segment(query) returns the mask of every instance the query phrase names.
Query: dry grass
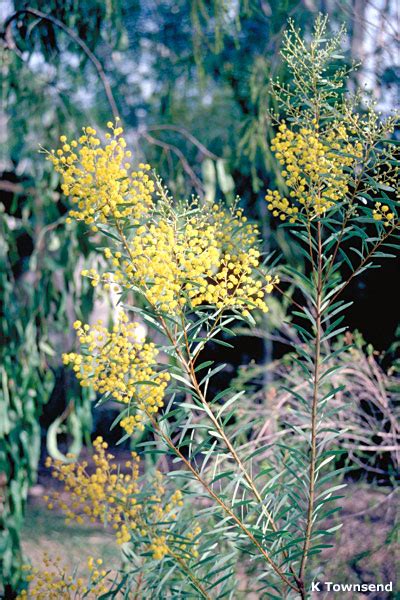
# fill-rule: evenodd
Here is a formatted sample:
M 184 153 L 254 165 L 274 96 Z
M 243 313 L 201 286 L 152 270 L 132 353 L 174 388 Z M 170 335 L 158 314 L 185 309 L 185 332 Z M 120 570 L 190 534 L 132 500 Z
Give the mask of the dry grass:
M 371 592 L 367 595 L 356 593 L 331 593 L 324 596 L 320 593 L 315 595 L 315 599 L 354 600 L 393 600 L 400 597 L 400 549 L 398 535 L 398 508 L 399 494 L 395 491 L 358 484 L 350 484 L 344 491 L 345 496 L 341 502 L 343 509 L 336 519 L 344 525 L 337 533 L 333 541 L 334 547 L 324 550 L 316 561 L 324 566 L 318 579 L 322 581 L 332 581 L 336 583 L 384 583 L 393 582 L 393 592 Z

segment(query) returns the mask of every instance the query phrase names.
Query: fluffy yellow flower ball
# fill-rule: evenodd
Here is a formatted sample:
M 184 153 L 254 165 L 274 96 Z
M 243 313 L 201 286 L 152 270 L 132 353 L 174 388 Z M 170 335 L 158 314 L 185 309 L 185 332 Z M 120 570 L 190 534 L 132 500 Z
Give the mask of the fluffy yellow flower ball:
M 82 387 L 91 387 L 97 392 L 101 394 L 109 393 L 114 399 L 129 406 L 129 414 L 121 421 L 121 425 L 130 435 L 135 428 L 144 430 L 143 415 L 147 413 L 156 413 L 163 405 L 164 392 L 170 378 L 169 373 L 158 373 L 155 369 L 158 351 L 153 343 L 144 342 L 138 334 L 139 323 L 131 323 L 123 312 L 120 312 L 118 320 L 111 332 L 106 329 L 100 321 L 92 327 L 79 321 L 74 322 L 74 327 L 77 333 L 79 342 L 85 349 L 85 354 L 71 353 L 64 353 L 63 362 L 66 366 L 71 365 Z
M 160 560 L 168 553 L 168 541 L 171 535 L 169 528 L 172 522 L 177 521 L 178 513 L 183 504 L 183 494 L 179 489 L 169 494 L 165 486 L 165 476 L 157 470 L 153 476 L 140 480 L 140 459 L 136 452 L 131 452 L 131 458 L 122 465 L 116 465 L 114 456 L 108 452 L 108 445 L 99 435 L 94 442 L 93 465 L 86 461 L 65 463 L 47 457 L 46 466 L 53 469 L 52 474 L 54 478 L 63 483 L 65 491 L 69 494 L 69 502 L 64 496 L 54 491 L 51 497 L 45 497 L 49 510 L 57 506 L 64 512 L 67 522 L 74 520 L 81 524 L 87 520 L 109 526 L 114 530 L 117 544 L 121 545 L 130 542 L 134 536 L 135 543 L 142 542 L 146 550 L 150 550 L 154 558 Z M 196 525 L 193 530 L 185 533 L 186 540 L 181 536 L 181 551 L 194 557 L 197 550 L 195 541 L 201 531 Z M 89 567 L 93 566 L 93 559 L 89 559 Z M 172 537 L 176 549 L 178 542 Z
M 110 220 L 130 218 L 139 219 L 153 207 L 154 183 L 148 173 L 151 167 L 147 164 L 140 164 L 138 172 L 131 168 L 131 152 L 126 149 L 126 142 L 122 135 L 123 129 L 109 121 L 108 126 L 112 133 L 105 134 L 108 142 L 104 145 L 93 128 L 89 127 L 83 128 L 83 135 L 77 140 L 72 140 L 68 144 L 66 136 L 60 136 L 61 148 L 49 152 L 48 158 L 62 177 L 62 190 L 76 206 L 75 210 L 70 211 L 70 216 L 78 220 L 82 220 L 96 231 L 98 223 L 103 224 Z
M 303 127 L 296 131 L 291 130 L 283 121 L 279 126 L 279 130 L 272 142 L 271 148 L 282 167 L 281 173 L 289 191 L 289 199 L 282 197 L 278 191 L 268 191 L 265 197 L 269 210 L 283 221 L 287 220 L 291 223 L 296 221 L 299 211 L 303 211 L 311 219 L 322 215 L 338 202 L 344 200 L 349 190 L 348 184 L 349 180 L 347 169 L 355 165 L 361 158 L 363 154 L 362 145 L 358 142 L 353 142 L 343 125 L 335 122 L 330 124 L 329 128 L 319 130 L 316 124 L 312 127 Z

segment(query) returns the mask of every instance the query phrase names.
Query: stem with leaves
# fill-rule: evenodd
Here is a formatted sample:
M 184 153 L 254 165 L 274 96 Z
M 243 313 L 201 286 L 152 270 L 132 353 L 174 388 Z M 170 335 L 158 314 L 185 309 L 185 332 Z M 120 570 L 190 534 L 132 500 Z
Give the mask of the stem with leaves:
M 182 321 L 186 350 L 188 358 L 183 363 L 187 370 L 188 375 L 192 383 L 201 402 L 206 409 L 208 415 L 220 437 L 243 475 L 244 478 L 260 506 L 263 514 L 267 521 L 267 526 L 270 525 L 275 534 L 278 532 L 278 527 L 273 517 L 264 504 L 263 499 L 252 477 L 251 477 L 217 417 L 214 414 L 207 400 L 200 387 L 194 365 L 195 360 L 191 356 L 191 352 L 189 342 L 187 337 L 185 323 Z M 302 580 L 296 574 L 292 564 L 289 568 L 300 590 L 303 586 Z M 286 560 L 288 557 L 288 553 L 284 549 L 283 554 Z
M 154 430 L 164 441 L 167 445 L 180 459 L 195 478 L 204 488 L 209 496 L 219 504 L 219 505 L 256 547 L 274 571 L 278 574 L 282 581 L 292 589 L 298 591 L 297 587 L 289 580 L 278 565 L 274 562 L 266 551 L 247 527 L 224 501 L 223 499 L 219 497 L 190 462 L 182 453 L 167 434 L 163 431 L 154 418 L 150 413 L 146 413 L 152 425 Z
M 159 321 L 177 356 L 189 378 L 201 402 L 207 409 L 207 413 L 227 447 L 233 458 L 241 470 L 249 486 L 252 490 L 261 506 L 269 522 L 273 523 L 272 528 L 276 532 L 277 528 L 270 514 L 262 502 L 262 498 L 230 441 L 221 427 L 217 419 L 210 409 L 198 383 L 186 333 L 185 323 L 182 323 L 186 348 L 188 355 L 187 359 L 183 354 L 176 339 L 170 330 L 164 318 L 159 314 Z M 173 442 L 158 425 L 153 416 L 147 413 L 155 431 L 184 463 L 209 494 L 235 522 L 261 553 L 268 563 L 286 585 L 298 592 L 301 588 L 301 584 L 292 567 L 290 569 L 296 583 L 295 585 L 290 581 L 280 567 L 270 556 L 246 526 L 214 491 L 180 451 Z M 119 220 L 114 218 L 116 228 L 121 241 L 131 260 L 133 260 L 129 245 Z
M 201 402 L 206 409 L 207 414 L 215 427 L 220 437 L 224 442 L 232 457 L 240 469 L 246 481 L 262 508 L 263 513 L 266 517 L 274 532 L 278 531 L 277 527 L 272 516 L 263 504 L 262 498 L 253 481 L 248 473 L 236 451 L 219 422 L 211 410 L 198 382 L 187 336 L 184 322 L 182 323 L 184 334 L 185 344 L 188 356 L 186 359 L 179 348 L 164 319 L 162 317 L 160 321 L 168 338 L 171 342 L 180 361 L 190 379 L 195 390 Z M 285 583 L 293 589 L 297 589 L 289 581 L 278 566 L 269 557 L 267 553 L 263 550 L 263 554 L 269 563 Z M 297 584 L 301 590 L 301 587 L 299 580 L 291 566 L 290 569 Z M 198 480 L 204 485 L 203 480 Z M 207 485 L 207 490 L 211 489 Z M 171 440 L 171 444 L 175 447 Z M 288 553 L 284 553 L 285 557 Z M 251 539 L 254 540 L 252 535 Z
M 317 229 L 317 270 L 316 307 L 315 332 L 315 345 L 314 369 L 311 414 L 311 449 L 310 454 L 309 477 L 308 506 L 304 544 L 299 573 L 299 579 L 303 582 L 311 540 L 314 509 L 315 487 L 315 474 L 317 454 L 317 421 L 318 411 L 319 389 L 322 329 L 321 327 L 323 286 L 322 261 L 322 247 L 321 224 L 318 220 Z

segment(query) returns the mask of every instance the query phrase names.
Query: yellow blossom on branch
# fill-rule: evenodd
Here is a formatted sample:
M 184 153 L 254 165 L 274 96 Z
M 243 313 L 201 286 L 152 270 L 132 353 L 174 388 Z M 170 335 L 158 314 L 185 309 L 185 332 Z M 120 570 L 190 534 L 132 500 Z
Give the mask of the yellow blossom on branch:
M 289 198 L 284 198 L 276 191 L 268 191 L 265 198 L 272 213 L 283 221 L 287 219 L 292 223 L 296 221 L 299 211 L 303 210 L 309 218 L 321 216 L 338 202 L 343 201 L 348 193 L 350 179 L 348 169 L 355 166 L 363 155 L 363 148 L 361 143 L 352 141 L 348 132 L 342 124 L 334 122 L 324 129 L 319 129 L 316 122 L 312 127 L 302 127 L 294 131 L 282 122 L 276 135 L 272 142 L 271 148 L 282 168 L 281 174 L 289 190 Z
M 144 342 L 138 334 L 138 324 L 129 322 L 127 316 L 121 311 L 118 320 L 110 332 L 99 322 L 92 327 L 79 321 L 74 322 L 80 344 L 86 349 L 86 354 L 68 353 L 63 354 L 63 364 L 72 366 L 82 387 L 91 387 L 100 394 L 110 393 L 115 400 L 129 405 L 129 414 L 121 421 L 121 425 L 128 433 L 132 433 L 135 428 L 144 429 L 143 421 L 144 413 L 156 413 L 163 405 L 164 392 L 170 377 L 168 373 L 158 373 L 155 369 L 158 351 L 153 343 Z
M 70 216 L 89 224 L 96 230 L 96 223 L 106 223 L 110 218 L 121 219 L 129 217 L 137 220 L 150 211 L 153 205 L 152 194 L 154 190 L 154 183 L 148 173 L 150 165 L 140 163 L 138 171 L 134 171 L 131 166 L 131 152 L 126 149 L 126 140 L 120 135 L 124 132 L 122 128 L 109 122 L 108 126 L 111 132 L 106 134 L 107 144 L 102 144 L 95 129 L 89 127 L 83 128 L 83 134 L 79 139 L 68 142 L 66 136 L 61 136 L 60 140 L 62 144 L 60 148 L 49 153 L 48 158 L 62 177 L 62 191 L 76 205 L 76 209 L 70 212 Z
M 200 207 L 196 203 L 184 205 L 183 214 L 175 209 L 159 183 L 149 176 L 149 165 L 140 164 L 138 171 L 132 171 L 130 163 L 125 161 L 132 157 L 127 150 L 121 127 L 108 123 L 112 133 L 106 133 L 107 143 L 103 144 L 93 128 L 87 126 L 79 139 L 68 142 L 65 136 L 61 137 L 61 148 L 48 154 L 49 159 L 63 178 L 62 190 L 78 208 L 70 212 L 70 217 L 83 220 L 96 231 L 98 222 L 115 228 L 120 244 L 116 251 L 106 247 L 104 253 L 111 270 L 102 275 L 91 269 L 83 271 L 95 288 L 101 281 L 106 288 L 119 286 L 140 288 L 150 304 L 159 310 L 174 314 L 188 307 L 210 304 L 221 310 L 234 309 L 247 316 L 256 308 L 268 311 L 265 296 L 273 290 L 273 277 L 260 275 L 261 256 L 256 247 L 258 235 L 257 227 L 249 223 L 241 210 L 228 211 L 216 205 Z M 152 194 L 155 190 L 159 203 L 154 203 Z M 124 230 L 125 224 L 129 225 L 129 234 Z
M 194 218 L 180 227 L 174 222 L 161 221 L 141 226 L 137 231 L 129 246 L 129 257 L 123 261 L 122 268 L 117 274 L 116 279 L 124 284 L 133 284 L 142 288 L 149 302 L 163 311 L 174 313 L 180 305 L 181 300 L 189 282 L 197 288 L 201 287 L 207 276 L 211 277 L 218 267 L 220 254 L 216 239 L 215 227 Z
M 89 573 L 89 578 L 78 577 L 74 574 L 69 574 L 61 564 L 61 559 L 57 557 L 51 560 L 48 555 L 44 553 L 43 560 L 43 569 L 33 568 L 28 566 L 23 570 L 27 571 L 26 581 L 30 584 L 29 591 L 24 590 L 18 595 L 16 600 L 27 600 L 31 599 L 44 600 L 96 600 L 102 595 L 108 592 L 108 588 L 105 584 L 105 579 L 107 572 L 102 566 L 102 560 L 89 557 L 87 562 Z
M 140 459 L 135 452 L 131 452 L 131 459 L 125 462 L 123 468 L 114 462 L 114 456 L 108 452 L 108 444 L 99 436 L 94 442 L 93 465 L 89 465 L 87 461 L 66 463 L 48 458 L 45 465 L 53 469 L 53 477 L 64 484 L 64 489 L 70 496 L 70 503 L 64 497 L 56 492 L 46 499 L 49 508 L 59 507 L 66 516 L 67 522 L 74 520 L 81 524 L 87 520 L 109 526 L 115 531 L 117 544 L 129 543 L 135 535 L 135 543 L 142 542 L 145 549 L 150 551 L 155 559 L 162 559 L 169 551 L 169 543 L 174 549 L 178 548 L 190 556 L 197 556 L 196 544 L 192 542 L 200 533 L 198 526 L 188 532 L 176 542 L 170 527 L 177 519 L 179 509 L 183 506 L 183 495 L 179 489 L 169 495 L 164 483 L 164 476 L 158 471 L 143 484 L 139 478 Z M 191 544 L 188 551 L 187 546 Z
M 129 540 L 131 536 L 127 532 L 127 524 L 130 530 L 137 528 L 137 516 L 142 507 L 135 497 L 139 492 L 138 480 L 139 474 L 139 458 L 136 453 L 131 453 L 131 460 L 126 462 L 125 466 L 127 470 L 124 474 L 118 471 L 113 455 L 107 452 L 108 444 L 99 436 L 94 442 L 95 455 L 93 455 L 94 471 L 89 473 L 87 461 L 65 463 L 48 458 L 45 466 L 53 468 L 53 477 L 64 483 L 65 490 L 70 494 L 71 504 L 67 502 L 55 492 L 49 500 L 48 508 L 52 509 L 57 504 L 65 514 L 68 522 L 74 520 L 81 524 L 86 520 L 108 524 L 116 531 L 117 539 L 121 543 Z
M 120 251 L 114 252 L 108 247 L 103 250 L 112 270 L 102 277 L 108 286 L 111 281 L 125 287 L 137 286 L 141 289 L 150 303 L 158 309 L 174 314 L 186 306 L 196 307 L 205 304 L 215 305 L 219 309 L 238 309 L 245 315 L 255 308 L 268 311 L 264 296 L 272 291 L 275 280 L 270 275 L 260 276 L 261 253 L 254 247 L 258 232 L 256 227 L 245 223 L 245 218 L 240 211 L 233 215 L 215 206 L 209 215 L 198 213 L 181 223 L 178 215 L 172 215 L 171 219 L 144 224 L 136 229 L 135 236 L 127 245 L 125 256 Z M 98 276 L 88 273 L 94 283 L 98 284 Z

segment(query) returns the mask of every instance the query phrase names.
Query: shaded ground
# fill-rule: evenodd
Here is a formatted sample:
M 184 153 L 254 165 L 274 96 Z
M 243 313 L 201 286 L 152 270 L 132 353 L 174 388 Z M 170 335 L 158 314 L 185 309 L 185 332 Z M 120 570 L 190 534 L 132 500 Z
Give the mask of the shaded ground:
M 49 495 L 54 491 L 58 492 L 68 505 L 70 495 L 65 492 L 62 484 L 51 477 L 50 471 L 42 466 L 39 471 L 38 484 L 31 489 L 29 498 L 25 523 L 22 534 L 22 543 L 24 552 L 34 567 L 42 568 L 43 553 L 47 553 L 51 557 L 60 556 L 62 565 L 73 574 L 75 568 L 78 575 L 88 576 L 87 561 L 89 556 L 102 559 L 107 569 L 115 570 L 121 566 L 121 551 L 116 543 L 113 533 L 98 524 L 85 523 L 81 525 L 75 522 L 66 524 L 64 515 L 58 509 L 48 510 L 44 496 Z M 128 459 L 129 452 L 121 452 L 120 460 Z M 90 455 L 83 449 L 82 458 L 90 460 Z
M 114 540 L 114 536 L 98 526 L 82 525 L 75 523 L 65 524 L 65 519 L 63 515 L 57 512 L 48 510 L 42 496 L 30 499 L 26 520 L 22 535 L 24 552 L 34 566 L 41 569 L 43 553 L 47 553 L 51 557 L 61 556 L 62 564 L 72 573 L 75 568 L 80 575 L 88 575 L 87 564 L 87 557 L 103 558 L 104 563 L 108 568 L 115 569 L 120 565 L 120 551 Z
M 313 599 L 353 600 L 392 600 L 400 598 L 400 555 L 398 511 L 400 494 L 395 492 L 351 483 L 344 491 L 345 497 L 342 502 L 343 509 L 337 518 L 344 526 L 335 534 L 334 547 L 323 551 L 317 560 L 318 564 L 325 564 L 317 580 L 339 583 L 361 583 L 386 584 L 393 581 L 393 592 L 371 592 L 367 594 L 346 592 L 314 593 Z
M 400 550 L 398 534 L 395 525 L 398 520 L 396 515 L 400 495 L 385 488 L 375 488 L 360 484 L 350 484 L 344 491 L 345 497 L 342 501 L 343 509 L 337 518 L 343 522 L 343 527 L 335 533 L 334 548 L 326 549 L 314 560 L 318 574 L 315 580 L 339 583 L 387 583 L 393 580 L 393 592 L 381 592 L 368 594 L 345 592 L 330 593 L 322 592 L 313 594 L 313 600 L 365 600 L 394 600 L 400 597 L 399 575 L 400 571 Z M 103 559 L 108 568 L 117 569 L 120 565 L 120 551 L 114 540 L 113 535 L 97 525 L 65 524 L 63 515 L 56 511 L 49 511 L 42 496 L 59 485 L 43 470 L 40 475 L 39 484 L 33 488 L 28 507 L 26 522 L 23 533 L 23 546 L 26 554 L 36 568 L 41 566 L 43 552 L 47 552 L 50 556 L 61 556 L 63 564 L 73 571 L 76 567 L 80 574 L 87 574 L 86 563 L 88 555 Z M 250 600 L 257 600 L 253 593 Z M 328 526 L 336 524 L 332 521 Z

